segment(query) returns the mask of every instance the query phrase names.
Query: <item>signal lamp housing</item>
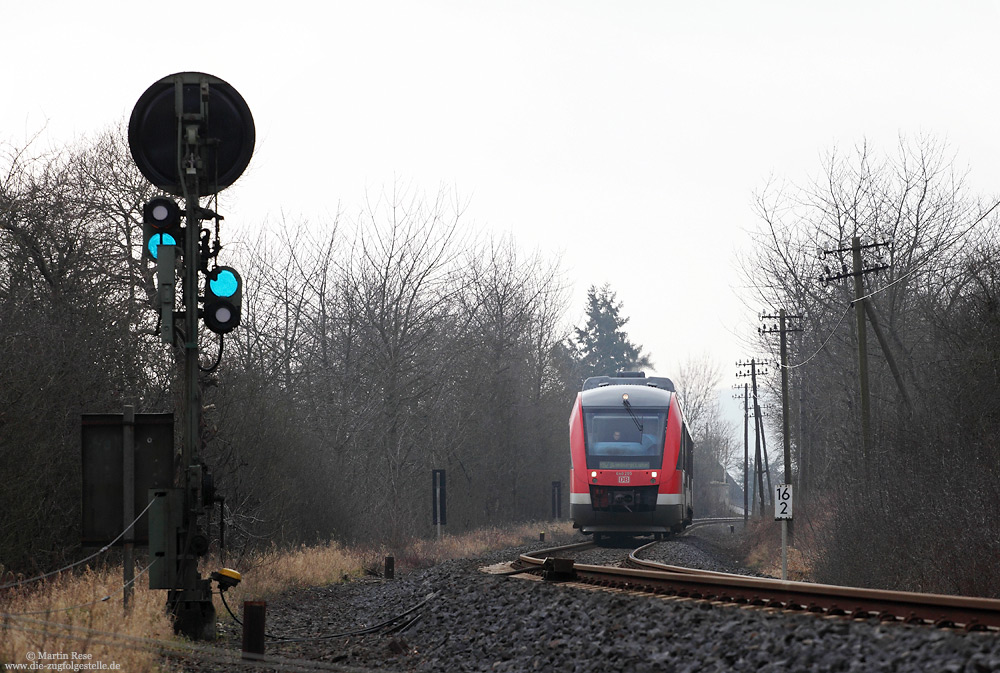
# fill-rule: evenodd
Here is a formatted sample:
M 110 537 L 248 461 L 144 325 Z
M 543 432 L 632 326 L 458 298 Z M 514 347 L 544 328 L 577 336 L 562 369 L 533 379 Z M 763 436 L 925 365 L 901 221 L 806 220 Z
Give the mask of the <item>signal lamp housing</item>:
M 178 252 L 183 253 L 183 236 L 184 232 L 180 225 L 181 219 L 181 212 L 177 202 L 167 197 L 155 197 L 143 205 L 143 228 L 144 254 L 155 261 L 158 257 L 157 248 L 162 245 L 172 245 L 178 247 Z
M 239 325 L 241 318 L 242 290 L 243 282 L 239 273 L 230 267 L 217 267 L 208 274 L 206 283 L 204 309 L 203 314 L 206 326 L 211 330 L 219 334 L 227 333 Z

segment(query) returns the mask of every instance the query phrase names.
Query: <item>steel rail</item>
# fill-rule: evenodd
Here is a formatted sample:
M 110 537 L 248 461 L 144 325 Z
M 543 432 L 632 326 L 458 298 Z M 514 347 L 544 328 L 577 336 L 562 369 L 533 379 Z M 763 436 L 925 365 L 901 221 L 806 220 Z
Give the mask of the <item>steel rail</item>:
M 994 599 L 869 589 L 754 577 L 672 566 L 638 558 L 636 554 L 656 543 L 649 543 L 630 553 L 629 562 L 640 565 L 640 569 L 572 563 L 572 575 L 575 581 L 597 585 L 698 599 L 860 618 L 877 618 L 883 621 L 901 621 L 913 624 L 932 624 L 943 627 L 963 627 L 967 630 L 1000 629 L 1000 600 Z M 541 550 L 521 555 L 518 560 L 523 565 L 538 570 L 556 553 L 584 548 L 585 543 Z
M 527 552 L 519 556 L 520 559 L 532 559 L 529 561 L 525 560 L 525 563 L 532 565 L 540 565 L 540 561 L 545 557 L 551 557 L 553 554 L 574 551 L 582 551 L 597 546 L 594 541 L 589 540 L 584 542 L 565 545 Z

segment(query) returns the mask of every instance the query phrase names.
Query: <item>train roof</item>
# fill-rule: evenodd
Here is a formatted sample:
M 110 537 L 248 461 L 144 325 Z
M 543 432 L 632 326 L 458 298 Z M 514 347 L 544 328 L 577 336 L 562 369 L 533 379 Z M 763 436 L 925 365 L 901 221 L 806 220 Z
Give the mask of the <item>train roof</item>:
M 634 376 L 608 376 L 590 377 L 584 383 L 582 397 L 583 403 L 588 406 L 616 406 L 621 404 L 623 395 L 627 393 L 632 404 L 641 407 L 668 407 L 675 387 L 670 379 L 663 377 Z
M 615 376 L 601 376 L 589 377 L 584 381 L 583 390 L 586 391 L 591 389 L 613 385 L 643 386 L 657 388 L 671 392 L 675 392 L 675 388 L 671 379 L 664 377 L 647 377 L 641 372 L 621 372 Z

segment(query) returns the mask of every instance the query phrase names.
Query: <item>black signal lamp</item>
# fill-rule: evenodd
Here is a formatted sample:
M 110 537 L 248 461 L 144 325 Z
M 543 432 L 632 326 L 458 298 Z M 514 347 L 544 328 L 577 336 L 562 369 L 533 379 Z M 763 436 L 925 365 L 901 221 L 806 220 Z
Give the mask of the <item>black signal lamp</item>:
M 180 225 L 181 219 L 181 212 L 179 206 L 174 200 L 167 197 L 156 197 L 145 203 L 143 209 L 144 253 L 154 260 L 158 258 L 157 248 L 162 245 L 169 245 L 178 246 L 177 252 L 183 252 L 183 231 Z
M 242 291 L 243 282 L 239 273 L 231 267 L 222 266 L 214 268 L 207 276 L 203 317 L 206 325 L 211 330 L 219 334 L 227 333 L 239 325 L 241 317 Z
M 172 199 L 165 197 L 155 197 L 146 203 L 143 208 L 143 215 L 144 221 L 148 221 L 156 230 L 165 230 L 180 224 L 180 209 L 177 203 Z

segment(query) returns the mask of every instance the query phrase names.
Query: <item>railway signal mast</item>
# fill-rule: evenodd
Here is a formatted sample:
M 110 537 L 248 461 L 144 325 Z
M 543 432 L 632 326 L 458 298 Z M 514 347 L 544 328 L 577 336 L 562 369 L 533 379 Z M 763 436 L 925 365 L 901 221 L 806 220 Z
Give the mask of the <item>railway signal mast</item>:
M 208 550 L 208 539 L 198 518 L 215 500 L 211 477 L 200 462 L 201 395 L 199 385 L 199 302 L 205 302 L 204 316 L 207 327 L 220 335 L 220 356 L 222 336 L 239 325 L 242 279 L 234 269 L 214 264 L 221 247 L 218 234 L 221 216 L 201 206 L 201 199 L 213 196 L 233 183 L 246 169 L 254 150 L 255 130 L 250 109 L 238 92 L 225 81 L 204 73 L 182 72 L 158 80 L 140 96 L 129 119 L 128 140 L 133 158 L 143 176 L 166 194 L 152 199 L 143 208 L 144 258 L 156 261 L 161 340 L 183 349 L 184 394 L 183 398 L 180 478 L 176 488 L 158 490 L 150 511 L 150 588 L 168 589 L 167 607 L 173 614 L 175 631 L 197 640 L 215 637 L 215 612 L 212 603 L 210 579 L 200 577 L 196 560 Z M 182 308 L 176 311 L 175 294 L 178 272 L 181 278 Z M 211 243 L 212 232 L 201 227 L 204 220 L 215 220 L 215 242 Z M 200 297 L 199 272 L 207 275 L 205 297 Z M 183 209 L 173 197 L 183 198 Z

